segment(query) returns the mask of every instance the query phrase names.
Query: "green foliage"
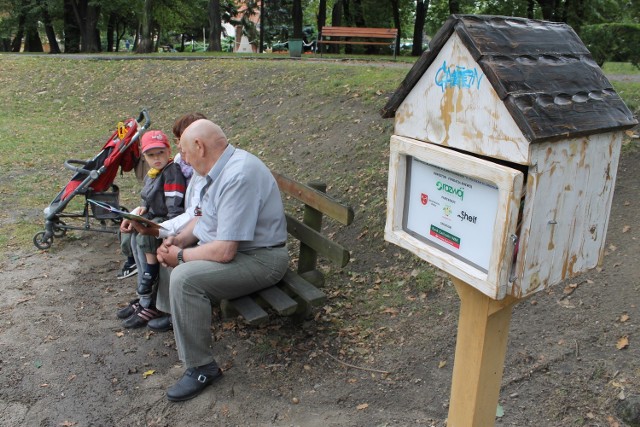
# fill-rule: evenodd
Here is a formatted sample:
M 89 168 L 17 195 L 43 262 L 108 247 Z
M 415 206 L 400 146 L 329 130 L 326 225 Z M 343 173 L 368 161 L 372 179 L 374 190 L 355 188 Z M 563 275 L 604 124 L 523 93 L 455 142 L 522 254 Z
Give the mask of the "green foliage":
M 583 41 L 590 51 L 596 62 L 600 65 L 607 61 L 626 62 L 630 62 L 640 68 L 640 24 L 611 23 L 609 24 L 600 24 L 583 26 L 580 35 Z
M 623 82 L 614 80 L 612 83 L 616 91 L 624 101 L 629 109 L 637 114 L 640 114 L 640 83 L 630 82 Z

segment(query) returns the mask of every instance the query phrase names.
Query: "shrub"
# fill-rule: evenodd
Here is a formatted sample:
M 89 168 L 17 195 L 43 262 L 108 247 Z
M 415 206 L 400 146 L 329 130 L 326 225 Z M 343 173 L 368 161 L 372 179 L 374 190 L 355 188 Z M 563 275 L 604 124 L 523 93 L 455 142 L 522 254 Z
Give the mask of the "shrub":
M 611 61 L 620 62 L 630 62 L 640 69 L 640 24 L 610 23 L 583 26 L 580 35 L 583 41 L 591 53 L 595 61 L 601 66 L 605 62 Z

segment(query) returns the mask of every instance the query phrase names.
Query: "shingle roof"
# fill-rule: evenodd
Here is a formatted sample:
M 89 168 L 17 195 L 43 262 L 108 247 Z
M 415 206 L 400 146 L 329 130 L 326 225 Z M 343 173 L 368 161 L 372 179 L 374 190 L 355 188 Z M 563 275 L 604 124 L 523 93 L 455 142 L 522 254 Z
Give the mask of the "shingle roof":
M 451 35 L 455 32 L 479 65 L 527 139 L 531 142 L 538 142 L 605 132 L 632 127 L 638 123 L 591 56 L 588 50 L 571 27 L 567 24 L 510 17 L 474 15 L 452 15 L 446 22 L 430 43 L 430 48 L 415 64 L 381 112 L 384 118 L 392 117 L 404 99 L 428 68 Z

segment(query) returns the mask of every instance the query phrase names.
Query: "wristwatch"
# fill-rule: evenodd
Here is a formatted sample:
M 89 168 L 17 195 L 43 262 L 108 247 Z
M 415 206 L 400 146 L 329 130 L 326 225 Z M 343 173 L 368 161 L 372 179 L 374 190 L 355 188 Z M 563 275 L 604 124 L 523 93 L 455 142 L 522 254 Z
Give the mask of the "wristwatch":
M 177 254 L 177 259 L 178 265 L 183 264 L 185 262 L 183 258 L 183 250 L 181 249 Z

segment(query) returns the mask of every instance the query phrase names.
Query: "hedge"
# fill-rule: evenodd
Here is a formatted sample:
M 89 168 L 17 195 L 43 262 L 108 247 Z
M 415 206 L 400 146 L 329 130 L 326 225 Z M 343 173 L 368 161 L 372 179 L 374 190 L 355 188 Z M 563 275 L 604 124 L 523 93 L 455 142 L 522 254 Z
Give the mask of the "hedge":
M 581 27 L 580 37 L 590 51 L 595 61 L 601 66 L 605 62 L 630 62 L 640 69 L 640 24 L 612 23 L 606 24 L 588 25 Z

